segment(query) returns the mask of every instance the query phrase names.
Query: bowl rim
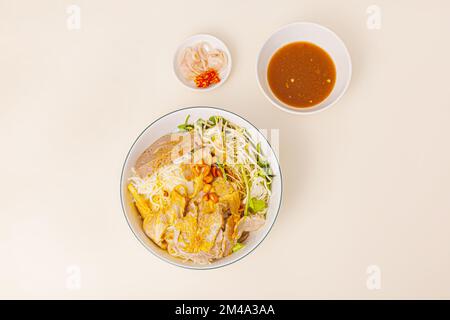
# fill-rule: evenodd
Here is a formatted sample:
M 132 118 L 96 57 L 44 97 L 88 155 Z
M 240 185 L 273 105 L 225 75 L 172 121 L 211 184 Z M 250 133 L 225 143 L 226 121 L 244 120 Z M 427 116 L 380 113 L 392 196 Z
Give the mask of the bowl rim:
M 188 37 L 181 42 L 176 49 L 174 53 L 173 60 L 173 72 L 178 81 L 185 87 L 192 91 L 197 92 L 206 92 L 211 91 L 222 86 L 226 82 L 230 75 L 232 70 L 232 59 L 231 54 L 227 45 L 222 40 L 215 36 L 211 34 L 205 33 L 197 33 L 199 34 L 194 34 Z M 178 55 L 181 49 L 186 47 L 186 43 L 190 40 L 195 37 L 206 38 L 212 38 L 214 39 L 223 46 L 225 54 L 226 54 L 228 63 L 225 72 L 225 77 L 220 79 L 220 82 L 206 88 L 199 88 L 187 85 L 188 84 L 184 83 L 177 72 L 179 67 L 177 65 Z
M 122 167 L 119 186 L 120 190 L 120 200 L 123 214 L 128 225 L 135 237 L 142 245 L 148 251 L 159 259 L 172 265 L 186 269 L 195 270 L 213 270 L 228 266 L 244 258 L 254 251 L 266 238 L 272 229 L 278 217 L 281 208 L 283 196 L 283 178 L 279 160 L 272 146 L 267 139 L 256 126 L 249 121 L 234 112 L 219 107 L 211 106 L 190 106 L 188 107 L 184 107 L 174 110 L 159 117 L 144 128 L 134 141 L 131 146 L 126 156 Z M 147 245 L 135 232 L 126 213 L 124 195 L 122 186 L 124 178 L 125 168 L 131 153 L 134 147 L 143 134 L 152 126 L 161 120 L 170 115 L 177 112 L 193 109 L 206 109 L 218 110 L 223 112 L 232 114 L 242 120 L 250 126 L 254 128 L 267 143 L 275 158 L 279 173 L 280 179 L 280 199 L 272 222 L 267 231 L 248 252 L 238 258 L 233 259 L 228 262 L 212 266 L 210 264 L 204 265 L 193 265 L 191 266 L 182 264 L 168 259 L 158 254 L 152 250 Z
M 329 28 L 317 23 L 313 22 L 303 21 L 298 22 L 294 22 L 283 26 L 279 28 L 275 31 L 268 37 L 260 48 L 256 61 L 256 76 L 258 85 L 263 94 L 271 104 L 275 106 L 279 109 L 288 113 L 296 115 L 306 115 L 315 114 L 325 110 L 336 104 L 345 94 L 350 84 L 353 70 L 351 56 L 347 47 L 344 42 L 334 31 Z M 342 91 L 335 100 L 331 102 L 327 105 L 319 109 L 315 109 L 314 106 L 307 108 L 301 108 L 295 109 L 286 107 L 277 102 L 277 100 L 273 99 L 267 94 L 263 88 L 260 80 L 258 74 L 259 69 L 258 68 L 259 63 L 263 49 L 265 46 L 274 35 L 284 30 L 298 25 L 310 25 L 331 33 L 343 46 L 346 58 L 349 63 L 349 75 L 345 85 Z

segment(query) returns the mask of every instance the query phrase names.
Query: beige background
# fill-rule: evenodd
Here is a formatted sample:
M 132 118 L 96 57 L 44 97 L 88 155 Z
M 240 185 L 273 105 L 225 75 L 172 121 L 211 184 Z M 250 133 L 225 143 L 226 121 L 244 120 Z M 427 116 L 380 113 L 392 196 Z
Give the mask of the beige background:
M 368 30 L 366 9 L 373 1 L 278 0 L 212 1 L 207 6 L 201 1 L 34 1 L 0 0 L 0 139 L 1 145 L 0 298 L 380 298 L 450 298 L 450 201 L 449 100 L 450 46 L 448 41 L 450 1 L 376 1 L 382 12 L 382 30 Z M 262 128 L 280 128 L 280 156 L 285 179 L 284 204 L 274 228 L 262 245 L 244 260 L 222 269 L 209 271 L 189 271 L 166 264 L 147 252 L 130 231 L 122 214 L 119 197 L 119 176 L 126 153 L 139 132 L 157 117 L 184 105 L 216 105 L 238 113 Z M 265 39 L 280 26 L 296 21 L 312 21 L 328 26 L 343 38 L 352 56 L 354 71 L 350 89 L 339 103 L 327 111 L 309 116 L 294 116 L 276 109 L 264 98 L 257 85 L 255 73 L 256 56 Z M 177 45 L 188 36 L 200 32 L 215 34 L 228 44 L 233 56 L 234 66 L 231 76 L 221 88 L 209 93 L 193 93 L 177 83 L 172 71 L 172 57 Z M 69 31 L 66 26 L 66 8 L 71 2 L 81 6 L 81 31 Z M 368 290 L 366 268 L 377 264 L 381 270 L 381 290 Z M 81 271 L 81 288 L 73 291 L 67 283 L 73 276 L 70 265 Z

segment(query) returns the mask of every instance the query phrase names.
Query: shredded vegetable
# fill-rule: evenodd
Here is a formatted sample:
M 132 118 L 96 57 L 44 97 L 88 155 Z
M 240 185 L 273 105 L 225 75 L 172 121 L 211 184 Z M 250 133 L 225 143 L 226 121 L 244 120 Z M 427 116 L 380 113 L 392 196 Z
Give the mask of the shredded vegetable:
M 200 137 L 203 147 L 213 151 L 215 155 L 214 160 L 215 165 L 220 169 L 224 177 L 234 182 L 240 191 L 242 200 L 244 204 L 244 215 L 251 213 L 265 214 L 267 210 L 269 198 L 271 194 L 271 185 L 273 174 L 269 163 L 262 152 L 261 143 L 255 141 L 246 130 L 232 123 L 226 119 L 220 116 L 213 116 L 206 120 L 200 118 L 195 123 L 189 123 L 189 115 L 185 122 L 179 126 L 180 130 L 187 131 L 193 130 L 196 135 Z

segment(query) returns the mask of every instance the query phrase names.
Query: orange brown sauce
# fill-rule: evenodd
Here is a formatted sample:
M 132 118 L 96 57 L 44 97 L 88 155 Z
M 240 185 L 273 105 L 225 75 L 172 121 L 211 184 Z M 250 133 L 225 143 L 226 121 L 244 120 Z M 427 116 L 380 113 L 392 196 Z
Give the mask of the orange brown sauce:
M 329 54 L 317 45 L 307 42 L 294 42 L 284 46 L 277 50 L 270 60 L 268 68 L 267 77 L 269 85 L 274 95 L 280 100 L 290 106 L 300 108 L 311 107 L 321 102 L 329 96 L 335 84 L 336 78 L 336 69 L 333 61 Z

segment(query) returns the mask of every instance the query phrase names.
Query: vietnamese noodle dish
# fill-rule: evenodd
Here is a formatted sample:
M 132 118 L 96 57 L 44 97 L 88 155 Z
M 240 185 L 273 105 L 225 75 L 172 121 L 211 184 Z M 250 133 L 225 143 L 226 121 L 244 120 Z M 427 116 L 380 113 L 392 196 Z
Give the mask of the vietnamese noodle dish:
M 135 163 L 128 187 L 134 205 L 142 218 L 143 231 L 153 242 L 172 256 L 199 264 L 207 264 L 213 261 L 230 255 L 244 247 L 252 232 L 255 232 L 265 224 L 270 196 L 273 176 L 271 168 L 262 152 L 260 143 L 254 140 L 246 130 L 219 116 L 213 116 L 206 120 L 200 118 L 191 123 L 188 115 L 184 123 L 180 124 L 177 132 L 165 135 L 159 138 L 140 155 Z

